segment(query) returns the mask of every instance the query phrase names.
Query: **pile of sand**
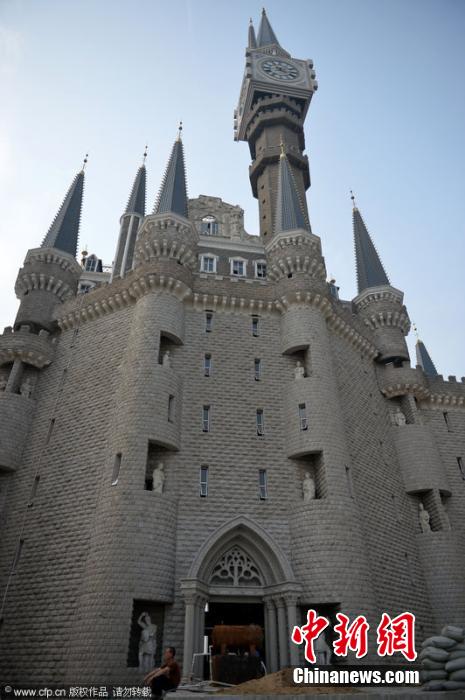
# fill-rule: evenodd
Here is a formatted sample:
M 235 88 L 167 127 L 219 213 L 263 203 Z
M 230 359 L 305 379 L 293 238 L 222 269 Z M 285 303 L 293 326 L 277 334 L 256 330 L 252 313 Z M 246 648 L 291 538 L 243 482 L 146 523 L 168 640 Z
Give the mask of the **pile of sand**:
M 359 691 L 351 687 L 343 686 L 297 686 L 292 684 L 292 669 L 284 669 L 275 673 L 266 675 L 261 678 L 248 681 L 239 685 L 219 691 L 217 694 L 235 695 L 250 694 L 256 695 L 287 694 L 294 695 L 299 694 L 306 695 L 310 694 L 349 693 L 357 693 Z

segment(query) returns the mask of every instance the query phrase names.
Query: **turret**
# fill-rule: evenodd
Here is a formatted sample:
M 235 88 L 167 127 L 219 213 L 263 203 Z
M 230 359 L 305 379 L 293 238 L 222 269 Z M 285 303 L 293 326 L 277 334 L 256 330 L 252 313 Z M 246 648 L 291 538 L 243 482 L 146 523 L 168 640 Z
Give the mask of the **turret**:
M 417 337 L 416 348 L 416 352 L 417 364 L 422 367 L 425 374 L 429 377 L 435 377 L 439 375 L 434 364 L 427 349 L 423 342 Z
M 391 285 L 382 263 L 359 210 L 356 206 L 353 194 L 353 225 L 356 265 L 357 272 L 358 294 L 353 301 L 355 310 L 365 322 L 374 332 L 375 342 L 379 350 L 378 360 L 383 363 L 392 362 L 399 364 L 410 359 L 405 339 L 410 329 L 410 322 L 407 311 L 403 303 L 403 293 Z
M 75 258 L 77 250 L 84 181 L 84 167 L 75 177 L 58 212 L 45 237 L 40 248 L 30 249 L 27 253 L 23 266 L 19 271 L 14 291 L 21 302 L 15 322 L 15 330 L 24 325 L 29 325 L 33 331 L 38 332 L 42 329 L 50 331 L 54 328 L 53 315 L 54 308 L 76 294 L 81 268 Z
M 304 217 L 308 222 L 308 215 L 305 194 L 310 185 L 310 177 L 308 159 L 304 154 L 305 144 L 303 125 L 314 92 L 317 88 L 312 61 L 295 59 L 281 46 L 264 10 L 256 40 L 251 28 L 249 32 L 245 71 L 238 106 L 235 115 L 235 139 L 248 141 L 252 162 L 248 171 L 253 193 L 259 202 L 260 234 L 265 245 L 273 235 L 276 212 L 280 146 L 283 141 L 303 210 Z
M 133 267 L 134 250 L 138 231 L 145 214 L 146 186 L 146 172 L 145 161 L 147 154 L 145 150 L 143 162 L 136 175 L 126 208 L 120 220 L 120 231 L 113 269 L 112 276 L 112 280 L 117 277 L 123 277 Z

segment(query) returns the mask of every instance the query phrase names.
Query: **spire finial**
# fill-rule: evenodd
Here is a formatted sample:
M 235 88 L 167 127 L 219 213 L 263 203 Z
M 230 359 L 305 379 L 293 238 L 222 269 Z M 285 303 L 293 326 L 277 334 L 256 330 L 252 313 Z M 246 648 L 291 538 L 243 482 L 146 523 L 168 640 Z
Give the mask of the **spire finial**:
M 354 211 L 357 207 L 356 208 L 355 196 L 352 190 L 350 190 L 351 199 L 352 201 Z
M 417 327 L 415 323 L 412 324 L 415 335 L 418 341 L 420 340 L 418 331 Z
M 147 158 L 148 144 L 146 144 L 144 149 L 143 158 L 143 165 L 145 165 L 146 159 Z
M 249 19 L 249 24 L 251 25 L 253 24 L 253 20 L 251 16 Z
M 181 136 L 183 127 L 183 123 L 181 120 L 179 123 L 178 130 L 177 141 L 181 141 Z
M 89 155 L 90 154 L 86 153 L 84 158 L 83 161 L 82 172 L 86 171 L 85 170 L 86 165 L 88 161 L 88 157 Z

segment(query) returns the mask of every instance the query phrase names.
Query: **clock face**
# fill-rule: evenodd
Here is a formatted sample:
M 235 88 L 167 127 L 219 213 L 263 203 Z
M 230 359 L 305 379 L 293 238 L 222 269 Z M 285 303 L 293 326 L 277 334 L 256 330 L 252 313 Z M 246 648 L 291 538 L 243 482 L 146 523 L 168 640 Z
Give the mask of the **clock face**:
M 288 81 L 293 81 L 299 77 L 299 71 L 292 63 L 279 59 L 271 59 L 271 58 L 262 62 L 260 67 L 267 75 L 275 80 Z

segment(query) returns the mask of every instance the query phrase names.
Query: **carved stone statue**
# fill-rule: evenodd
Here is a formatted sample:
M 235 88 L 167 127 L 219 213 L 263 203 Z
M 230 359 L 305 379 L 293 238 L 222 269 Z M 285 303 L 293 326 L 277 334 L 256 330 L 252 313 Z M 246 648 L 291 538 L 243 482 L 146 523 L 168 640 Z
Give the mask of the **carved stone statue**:
M 402 426 L 406 425 L 406 419 L 405 414 L 399 409 L 401 408 L 397 408 L 396 412 L 393 415 L 393 420 L 394 424 L 398 426 Z
M 331 650 L 329 646 L 326 641 L 325 632 L 323 631 L 317 638 L 314 643 L 314 649 L 316 660 L 316 665 L 329 665 L 331 656 Z
M 137 621 L 139 626 L 142 628 L 139 644 L 139 670 L 146 673 L 152 670 L 154 666 L 154 657 L 156 650 L 156 640 L 157 626 L 151 622 L 150 615 L 146 612 L 142 612 Z
M 419 504 L 419 512 L 418 516 L 421 529 L 422 533 L 426 533 L 431 531 L 430 520 L 430 516 L 428 511 L 424 507 L 423 503 L 421 501 Z
M 156 467 L 152 473 L 152 491 L 162 494 L 163 492 L 164 483 L 165 479 L 164 466 L 163 462 L 158 462 Z
M 314 480 L 309 472 L 306 472 L 302 485 L 303 497 L 304 503 L 308 503 L 315 499 L 316 493 L 315 481 Z
M 32 394 L 32 386 L 29 380 L 25 379 L 22 383 L 20 387 L 20 394 L 26 398 L 30 398 Z
M 305 377 L 305 369 L 301 362 L 297 360 L 294 370 L 294 378 L 297 380 L 301 379 Z
M 171 367 L 171 360 L 170 351 L 168 350 L 166 350 L 163 355 L 162 360 L 162 362 L 163 366 L 167 367 Z

